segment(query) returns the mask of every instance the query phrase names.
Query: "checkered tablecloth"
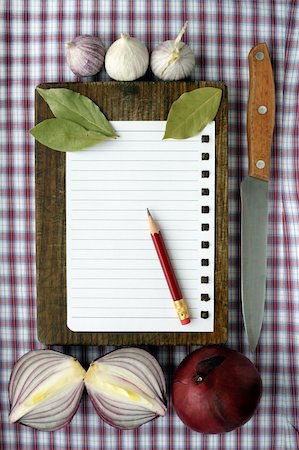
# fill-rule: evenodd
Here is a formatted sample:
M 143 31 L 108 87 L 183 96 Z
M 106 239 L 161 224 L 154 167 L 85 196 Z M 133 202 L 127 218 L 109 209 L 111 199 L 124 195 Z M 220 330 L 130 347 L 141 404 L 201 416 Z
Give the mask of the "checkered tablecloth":
M 299 218 L 299 98 L 299 2 L 295 0 L 218 0 L 2 0 L 0 29 L 1 137 L 1 242 L 1 278 L 0 329 L 1 339 L 0 448 L 6 450 L 56 449 L 153 450 L 213 449 L 250 450 L 296 450 L 299 446 L 298 406 L 299 402 Z M 256 415 L 243 427 L 227 434 L 207 436 L 188 430 L 174 413 L 170 399 L 168 415 L 133 431 L 119 431 L 101 422 L 88 399 L 84 398 L 77 413 L 69 426 L 54 433 L 38 432 L 20 425 L 10 425 L 8 419 L 9 407 L 7 389 L 9 376 L 15 361 L 29 350 L 41 348 L 36 332 L 34 160 L 34 141 L 27 132 L 34 123 L 34 87 L 41 82 L 76 80 L 66 64 L 64 44 L 78 34 L 100 34 L 107 47 L 123 32 L 128 32 L 141 39 L 151 49 L 162 41 L 175 36 L 185 20 L 190 20 L 185 38 L 196 54 L 196 68 L 191 78 L 203 80 L 224 80 L 229 90 L 229 229 L 230 236 L 229 267 L 229 346 L 244 353 L 257 365 L 263 379 L 264 393 Z M 270 213 L 266 307 L 260 343 L 255 354 L 250 354 L 243 328 L 240 299 L 240 213 L 239 184 L 247 169 L 246 116 L 248 89 L 248 51 L 259 42 L 266 42 L 271 55 L 275 77 L 277 110 L 272 159 L 272 176 L 270 184 Z M 153 349 L 166 375 L 168 391 L 175 367 L 193 347 L 162 347 Z M 53 348 L 76 356 L 85 364 L 112 348 L 79 347 Z M 109 79 L 103 71 L 96 79 Z

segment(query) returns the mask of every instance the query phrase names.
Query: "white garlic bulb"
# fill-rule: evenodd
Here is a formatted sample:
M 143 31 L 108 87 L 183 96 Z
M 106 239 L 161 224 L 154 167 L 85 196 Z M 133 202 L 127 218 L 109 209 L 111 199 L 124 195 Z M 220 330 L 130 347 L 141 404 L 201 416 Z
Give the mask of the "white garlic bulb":
M 190 75 L 194 67 L 195 63 L 194 55 L 190 47 L 181 41 L 183 35 L 186 29 L 188 21 L 187 23 L 186 21 L 175 40 L 166 40 L 153 50 L 150 63 L 153 73 L 159 78 L 166 81 L 177 80 L 183 79 Z
M 143 76 L 148 68 L 149 62 L 149 54 L 146 46 L 137 39 L 138 38 L 130 37 L 128 34 L 122 33 L 121 38 L 115 41 L 108 49 L 105 60 L 105 67 L 108 74 L 112 79 L 119 81 L 133 81 Z
M 91 76 L 97 74 L 103 66 L 105 53 L 105 49 L 104 45 L 99 37 L 87 35 L 82 35 L 74 38 L 72 41 L 65 44 L 66 49 L 66 57 L 68 65 L 74 74 L 81 76 Z

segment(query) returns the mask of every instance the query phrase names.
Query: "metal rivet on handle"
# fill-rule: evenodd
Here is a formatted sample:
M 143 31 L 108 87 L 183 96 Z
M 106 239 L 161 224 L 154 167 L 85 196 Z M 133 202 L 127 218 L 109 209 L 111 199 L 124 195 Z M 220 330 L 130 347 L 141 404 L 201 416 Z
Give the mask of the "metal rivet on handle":
M 260 107 L 259 105 L 258 112 L 259 114 L 263 114 L 262 115 L 267 113 L 267 107 L 263 105 L 261 105 Z
M 261 160 L 258 160 L 256 163 L 256 167 L 259 169 L 264 169 L 265 165 L 265 161 Z
M 257 60 L 262 61 L 264 58 L 264 53 L 260 51 L 258 52 L 257 52 L 255 56 Z

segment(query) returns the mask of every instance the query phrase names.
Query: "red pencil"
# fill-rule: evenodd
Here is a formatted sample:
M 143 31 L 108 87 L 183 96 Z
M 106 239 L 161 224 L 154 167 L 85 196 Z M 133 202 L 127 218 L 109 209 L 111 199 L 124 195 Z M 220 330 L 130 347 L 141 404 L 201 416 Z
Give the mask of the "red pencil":
M 177 313 L 182 325 L 190 323 L 190 319 L 188 310 L 185 301 L 183 297 L 170 260 L 167 251 L 160 231 L 158 227 L 152 217 L 148 209 L 147 208 L 150 230 L 152 239 L 160 261 L 166 280 L 172 296 Z

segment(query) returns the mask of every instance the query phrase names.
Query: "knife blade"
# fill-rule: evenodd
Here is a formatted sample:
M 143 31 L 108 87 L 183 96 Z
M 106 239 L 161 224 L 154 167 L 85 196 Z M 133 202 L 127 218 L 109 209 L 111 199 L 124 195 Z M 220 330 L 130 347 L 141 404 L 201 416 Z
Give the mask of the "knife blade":
M 266 290 L 268 215 L 268 184 L 270 176 L 270 165 L 272 141 L 275 119 L 275 88 L 272 67 L 268 49 L 266 43 L 261 43 L 251 49 L 248 56 L 249 70 L 249 92 L 247 112 L 248 175 L 241 183 L 241 294 L 243 319 L 250 349 L 255 351 L 260 335 L 263 319 Z

